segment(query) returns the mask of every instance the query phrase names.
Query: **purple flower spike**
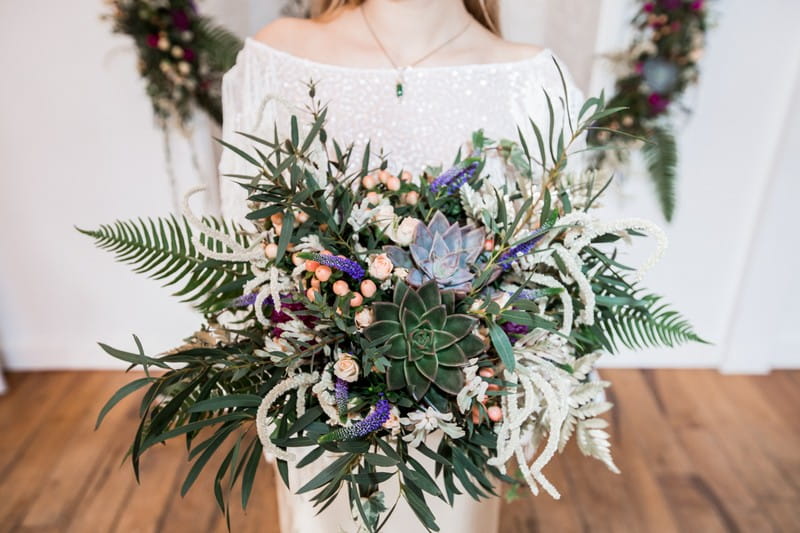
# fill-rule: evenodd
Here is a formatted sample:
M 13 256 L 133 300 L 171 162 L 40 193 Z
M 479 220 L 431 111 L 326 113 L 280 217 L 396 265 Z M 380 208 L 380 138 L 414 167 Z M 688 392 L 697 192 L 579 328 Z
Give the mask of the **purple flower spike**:
M 430 185 L 430 191 L 436 193 L 446 188 L 447 194 L 452 194 L 460 189 L 474 174 L 478 166 L 478 161 L 473 161 L 467 164 L 466 161 L 460 163 L 449 169 L 437 177 Z
M 517 342 L 518 338 L 526 334 L 530 331 L 530 327 L 526 325 L 512 322 L 507 322 L 501 325 L 501 327 L 508 335 L 510 343 L 513 345 Z
M 337 377 L 334 386 L 334 394 L 340 419 L 343 421 L 347 419 L 348 403 L 349 395 L 347 382 Z
M 340 428 L 326 434 L 319 438 L 318 442 L 321 443 L 340 441 L 353 440 L 361 438 L 380 429 L 390 416 L 392 406 L 385 398 L 381 397 L 376 404 L 374 408 L 363 420 L 359 421 L 348 427 Z
M 232 307 L 248 307 L 254 305 L 258 295 L 255 291 L 250 293 L 246 294 L 235 299 L 233 303 Z
M 498 265 L 504 270 L 509 270 L 514 262 L 519 258 L 523 257 L 529 253 L 538 243 L 542 239 L 544 235 L 540 235 L 513 247 L 501 255 L 498 260 Z
M 305 257 L 322 265 L 339 270 L 343 272 L 355 280 L 361 280 L 365 275 L 365 270 L 360 264 L 352 260 L 332 255 L 312 254 L 305 254 L 300 257 Z

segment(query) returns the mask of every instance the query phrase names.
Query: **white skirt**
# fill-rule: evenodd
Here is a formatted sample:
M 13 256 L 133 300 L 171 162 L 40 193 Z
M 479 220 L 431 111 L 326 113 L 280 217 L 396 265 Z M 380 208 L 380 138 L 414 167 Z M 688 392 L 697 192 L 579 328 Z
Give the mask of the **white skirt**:
M 352 517 L 346 488 L 342 489 L 334 502 L 319 514 L 308 497 L 314 493 L 297 495 L 293 492 L 300 488 L 336 458 L 327 454 L 301 469 L 294 468 L 290 462 L 288 476 L 291 488 L 287 489 L 276 469 L 276 485 L 281 533 L 358 533 L 358 526 Z M 495 533 L 498 529 L 501 503 L 500 498 L 491 498 L 477 502 L 466 494 L 456 495 L 453 508 L 440 499 L 426 494 L 426 500 L 442 533 Z M 418 533 L 426 530 L 405 500 L 401 499 L 381 533 Z M 398 497 L 398 483 L 392 479 L 382 484 L 386 506 L 390 509 Z M 418 453 L 413 457 L 432 473 L 434 467 L 433 461 Z M 294 449 L 295 456 L 301 458 L 309 450 Z

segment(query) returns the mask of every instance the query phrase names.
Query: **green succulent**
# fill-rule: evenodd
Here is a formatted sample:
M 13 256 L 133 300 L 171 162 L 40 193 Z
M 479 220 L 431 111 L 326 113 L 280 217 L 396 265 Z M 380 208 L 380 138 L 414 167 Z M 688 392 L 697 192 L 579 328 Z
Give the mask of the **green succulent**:
M 476 317 L 454 313 L 454 295 L 452 291 L 440 291 L 435 281 L 430 281 L 415 289 L 402 282 L 397 284 L 392 302 L 378 302 L 373 305 L 376 321 L 363 331 L 365 336 L 371 342 L 384 340 L 385 356 L 391 361 L 387 373 L 387 385 L 389 390 L 407 389 L 415 400 L 421 400 L 433 385 L 444 393 L 454 395 L 463 388 L 465 380 L 461 367 L 485 349 L 483 342 L 472 332 L 479 321 Z

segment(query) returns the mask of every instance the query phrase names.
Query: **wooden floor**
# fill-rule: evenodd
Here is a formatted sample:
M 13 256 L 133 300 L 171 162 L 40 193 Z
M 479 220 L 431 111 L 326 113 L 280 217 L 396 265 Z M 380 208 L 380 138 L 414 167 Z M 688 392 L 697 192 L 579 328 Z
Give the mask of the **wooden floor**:
M 711 371 L 661 370 L 657 371 L 607 370 L 602 375 L 613 382 L 609 398 L 616 404 L 612 417 L 614 455 L 623 474 L 613 475 L 597 462 L 583 458 L 573 445 L 545 471 L 563 494 L 561 501 L 527 495 L 504 506 L 502 532 L 705 532 L 728 531 L 757 532 L 800 532 L 800 372 L 777 372 L 767 376 L 723 376 Z M 201 479 L 183 500 L 177 492 L 187 467 L 181 441 L 154 450 L 142 465 L 142 486 L 136 486 L 129 464 L 119 465 L 137 421 L 132 400 L 110 416 L 98 432 L 92 430 L 98 410 L 111 393 L 132 377 L 108 372 L 15 373 L 8 376 L 10 394 L 0 398 L 0 532 L 225 532 L 224 520 L 215 507 L 209 476 Z M 261 468 L 247 514 L 237 509 L 232 518 L 233 532 L 278 533 L 274 495 L 275 481 L 269 468 Z

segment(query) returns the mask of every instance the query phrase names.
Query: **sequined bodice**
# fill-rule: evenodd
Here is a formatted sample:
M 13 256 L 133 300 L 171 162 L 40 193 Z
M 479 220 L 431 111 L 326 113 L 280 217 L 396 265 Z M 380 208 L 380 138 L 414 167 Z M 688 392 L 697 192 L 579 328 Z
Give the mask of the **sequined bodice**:
M 515 62 L 415 68 L 405 72 L 402 98 L 396 95 L 397 72 L 393 69 L 349 68 L 318 63 L 283 52 L 248 38 L 233 69 L 226 74 L 223 86 L 224 125 L 223 139 L 239 146 L 247 141 L 233 132 L 242 131 L 271 138 L 274 123 L 287 124 L 290 114 L 304 115 L 309 102 L 307 82 L 315 81 L 317 99 L 328 105 L 327 133 L 342 144 L 355 143 L 355 154 L 361 153 L 366 142 L 370 141 L 373 150 L 383 149 L 389 157 L 390 169 L 420 171 L 428 165 L 448 164 L 474 131 L 482 128 L 490 139 L 517 138 L 517 124 L 527 131 L 529 116 L 546 132 L 549 118 L 544 90 L 551 96 L 561 126 L 560 99 L 565 96 L 552 51 L 545 50 L 530 58 Z M 222 183 L 223 214 L 232 215 L 241 213 L 244 201 L 238 186 Z M 249 173 L 246 162 L 228 152 L 220 163 L 221 173 Z M 567 79 L 567 98 L 572 111 L 582 104 L 582 96 L 561 64 Z

